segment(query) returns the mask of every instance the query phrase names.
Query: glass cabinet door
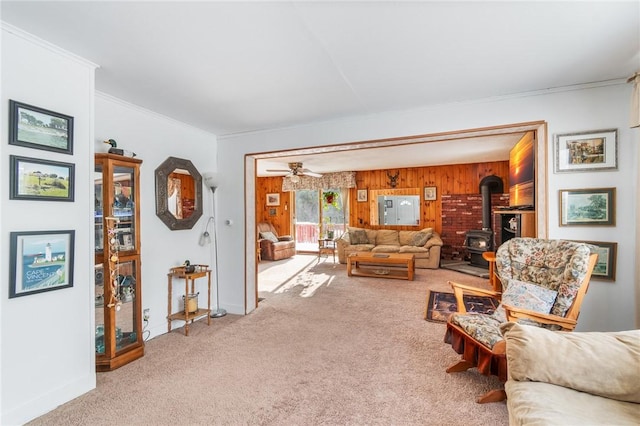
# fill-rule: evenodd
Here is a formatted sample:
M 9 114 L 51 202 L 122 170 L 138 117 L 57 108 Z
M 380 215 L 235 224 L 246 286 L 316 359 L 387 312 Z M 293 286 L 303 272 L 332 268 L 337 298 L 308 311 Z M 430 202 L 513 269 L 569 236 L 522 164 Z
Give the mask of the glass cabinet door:
M 138 339 L 137 321 L 136 296 L 137 291 L 136 278 L 136 261 L 133 260 L 120 263 L 117 268 L 117 275 L 114 277 L 117 281 L 116 292 L 119 305 L 115 311 L 115 327 L 116 351 L 119 351 L 128 345 L 136 343 Z
M 135 191 L 134 172 L 134 168 L 119 166 L 115 166 L 113 174 L 113 185 L 111 191 L 113 197 L 112 206 L 112 216 L 118 219 L 116 226 L 117 232 L 118 247 L 119 251 L 132 251 L 136 249 L 135 232 L 135 216 L 136 201 L 134 198 Z
M 95 230 L 95 251 L 98 253 L 103 251 L 104 245 L 104 225 L 103 202 L 103 170 L 101 164 L 96 164 L 94 174 L 94 200 L 95 208 L 94 212 Z

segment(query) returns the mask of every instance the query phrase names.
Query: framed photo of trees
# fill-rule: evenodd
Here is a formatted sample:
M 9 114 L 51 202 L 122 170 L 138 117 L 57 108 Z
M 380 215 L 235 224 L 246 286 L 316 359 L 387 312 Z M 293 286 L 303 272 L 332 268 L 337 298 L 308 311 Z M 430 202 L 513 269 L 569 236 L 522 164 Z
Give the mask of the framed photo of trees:
M 560 208 L 560 226 L 615 226 L 615 188 L 597 188 L 595 189 L 563 189 L 559 191 L 560 200 L 559 204 Z
M 9 144 L 68 154 L 73 154 L 73 117 L 34 106 L 10 100 L 9 135 Z

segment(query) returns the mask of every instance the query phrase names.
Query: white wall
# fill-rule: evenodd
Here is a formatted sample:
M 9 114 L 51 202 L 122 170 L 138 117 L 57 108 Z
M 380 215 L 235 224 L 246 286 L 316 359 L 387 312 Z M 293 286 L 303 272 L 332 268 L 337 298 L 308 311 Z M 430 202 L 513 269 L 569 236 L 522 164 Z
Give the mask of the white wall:
M 142 160 L 140 179 L 141 198 L 140 202 L 141 216 L 141 257 L 142 307 L 150 309 L 149 329 L 151 337 L 167 332 L 167 273 L 171 267 L 178 266 L 188 259 L 191 263 L 212 265 L 212 245 L 201 247 L 198 242 L 207 220 L 212 213 L 212 193 L 207 187 L 203 187 L 203 215 L 191 230 L 171 230 L 155 215 L 155 169 L 170 156 L 190 160 L 201 174 L 217 171 L 216 158 L 217 143 L 216 136 L 101 93 L 96 96 L 96 122 L 94 143 L 96 152 L 107 152 L 110 146 L 102 141 L 109 139 L 115 139 L 119 148 L 135 152 L 138 158 Z M 176 280 L 173 285 L 174 311 L 178 311 L 184 292 L 184 281 Z M 199 305 L 206 305 L 206 280 L 201 279 L 196 282 L 200 288 Z M 212 293 L 215 288 L 215 274 L 212 274 Z M 216 302 L 216 294 L 212 294 L 212 307 Z M 181 322 L 174 322 L 175 327 L 182 326 Z
M 583 305 L 579 326 L 579 330 L 617 330 L 634 328 L 636 289 L 634 282 L 634 262 L 638 255 L 634 239 L 637 217 L 634 205 L 637 194 L 634 184 L 638 167 L 637 129 L 628 129 L 628 111 L 631 87 L 623 83 L 606 85 L 538 92 L 520 96 L 499 98 L 342 120 L 284 129 L 219 137 L 220 173 L 226 178 L 219 215 L 239 223 L 245 222 L 245 203 L 248 230 L 243 230 L 249 240 L 244 248 L 231 245 L 232 239 L 237 240 L 237 234 L 220 233 L 221 244 L 230 248 L 220 255 L 221 269 L 221 284 L 231 293 L 229 301 L 234 304 L 243 302 L 242 285 L 237 278 L 246 273 L 248 279 L 247 298 L 251 301 L 254 290 L 252 250 L 252 229 L 255 216 L 253 197 L 255 183 L 250 172 L 245 180 L 242 165 L 251 162 L 245 159 L 244 154 L 415 135 L 426 134 L 541 120 L 548 122 L 548 156 L 547 161 L 548 199 L 549 237 L 588 240 L 618 242 L 617 278 L 615 283 L 593 280 Z M 594 130 L 606 128 L 618 128 L 619 166 L 617 171 L 567 174 L 558 175 L 553 173 L 553 134 Z M 558 227 L 558 188 L 617 187 L 617 215 L 615 227 Z M 233 196 L 246 190 L 249 199 L 245 201 Z
M 59 50 L 14 28 L 2 24 L 2 63 L 0 113 L 2 127 L 0 149 L 1 176 L 0 195 L 2 214 L 0 218 L 0 265 L 2 288 L 0 295 L 1 363 L 1 423 L 5 425 L 20 424 L 42 414 L 95 387 L 95 369 L 92 290 L 93 236 L 91 229 L 91 186 L 93 147 L 89 142 L 93 137 L 94 65 Z M 45 230 L 75 230 L 74 287 L 9 299 L 9 233 L 13 231 L 40 231 Z M 9 99 L 41 107 L 74 117 L 74 149 L 72 155 L 8 145 L 8 107 Z M 9 154 L 75 164 L 75 202 L 9 200 Z

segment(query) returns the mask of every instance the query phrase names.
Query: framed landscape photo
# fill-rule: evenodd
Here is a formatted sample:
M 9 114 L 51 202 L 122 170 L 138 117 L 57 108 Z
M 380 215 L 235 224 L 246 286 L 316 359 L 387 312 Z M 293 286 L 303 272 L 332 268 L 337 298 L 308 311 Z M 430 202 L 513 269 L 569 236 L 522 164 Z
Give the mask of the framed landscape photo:
M 61 201 L 74 201 L 74 181 L 75 166 L 74 164 L 10 155 L 10 199 Z
M 590 171 L 613 170 L 618 168 L 617 137 L 617 129 L 600 130 L 578 133 L 555 135 L 555 173 Z
M 613 242 L 587 241 L 579 241 L 575 241 L 590 244 L 596 246 L 596 251 L 598 254 L 598 258 L 592 274 L 593 278 L 609 281 L 615 281 L 615 275 L 617 251 L 617 243 Z
M 358 189 L 357 192 L 357 201 L 360 202 L 366 202 L 368 199 L 368 194 L 367 189 Z
M 280 204 L 280 194 L 278 193 L 270 193 L 266 194 L 266 205 L 269 206 L 279 206 Z
M 429 187 L 424 187 L 424 200 L 429 201 L 433 201 L 437 199 L 437 191 L 435 186 L 427 186 Z
M 9 135 L 9 144 L 69 154 L 73 154 L 73 117 L 34 106 L 10 100 Z
M 75 230 L 64 230 L 60 231 L 44 231 L 10 232 L 10 267 L 9 298 L 12 298 L 64 288 L 73 287 L 74 253 L 74 244 Z
M 615 225 L 615 188 L 598 188 L 596 189 L 563 189 L 559 191 L 560 200 L 559 204 L 560 208 L 560 226 L 583 226 L 587 225 L 592 226 L 600 225 L 605 226 L 611 226 Z

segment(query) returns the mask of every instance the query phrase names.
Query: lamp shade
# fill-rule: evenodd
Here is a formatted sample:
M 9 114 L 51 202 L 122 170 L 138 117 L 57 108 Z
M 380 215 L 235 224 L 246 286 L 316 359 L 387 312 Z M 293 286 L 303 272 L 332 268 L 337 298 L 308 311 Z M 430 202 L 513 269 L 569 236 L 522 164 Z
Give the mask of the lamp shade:
M 218 186 L 219 181 L 218 176 L 216 173 L 210 172 L 206 172 L 208 173 L 204 173 L 204 181 L 206 186 L 210 188 L 217 188 Z

